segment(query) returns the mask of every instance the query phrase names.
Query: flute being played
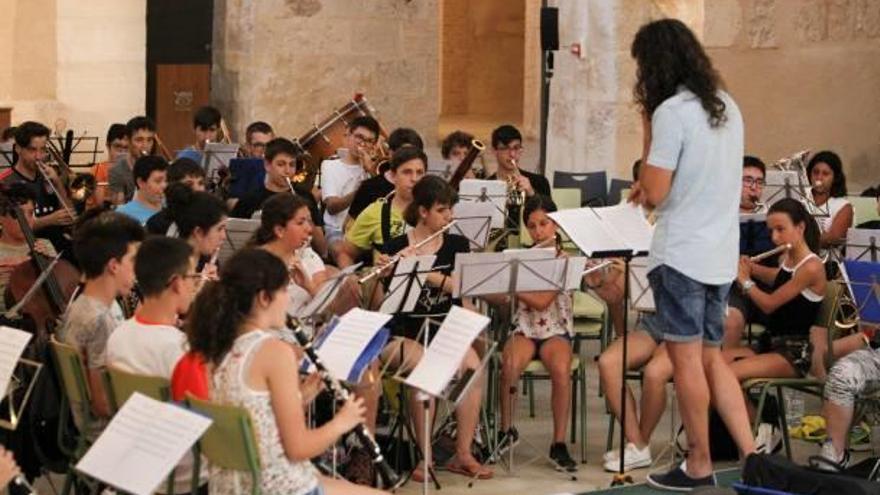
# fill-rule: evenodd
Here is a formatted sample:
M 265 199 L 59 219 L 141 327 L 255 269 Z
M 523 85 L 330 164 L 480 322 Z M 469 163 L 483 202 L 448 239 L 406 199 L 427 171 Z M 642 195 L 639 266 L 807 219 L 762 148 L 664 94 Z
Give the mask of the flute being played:
M 337 401 L 343 403 L 348 400 L 351 393 L 341 382 L 333 377 L 321 360 L 314 348 L 310 339 L 300 326 L 294 325 L 294 319 L 288 315 L 287 324 L 305 354 L 314 365 L 318 373 L 328 390 L 332 392 Z M 392 490 L 396 488 L 404 481 L 390 466 L 384 457 L 378 444 L 363 422 L 359 423 L 353 431 L 363 446 L 369 450 L 372 460 L 385 487 Z
M 376 267 L 363 277 L 358 280 L 358 284 L 363 284 L 370 280 L 389 267 L 399 262 L 403 255 L 402 253 L 398 253 L 387 261 L 385 264 Z M 432 234 L 413 246 L 412 245 L 412 250 L 416 250 L 423 246 L 437 237 L 441 235 L 453 226 L 457 220 L 453 220 L 436 232 Z
M 750 260 L 752 262 L 759 262 L 763 260 L 771 257 L 782 252 L 789 250 L 792 246 L 789 242 L 778 246 L 772 249 L 760 254 L 751 257 Z
M 581 273 L 582 277 L 604 268 L 613 264 L 612 260 L 605 260 L 597 265 L 586 269 Z

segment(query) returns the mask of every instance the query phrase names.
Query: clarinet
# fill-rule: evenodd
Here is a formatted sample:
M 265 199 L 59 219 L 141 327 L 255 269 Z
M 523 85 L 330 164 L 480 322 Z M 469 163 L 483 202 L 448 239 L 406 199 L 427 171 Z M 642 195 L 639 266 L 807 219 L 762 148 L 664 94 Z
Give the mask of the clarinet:
M 341 382 L 333 378 L 318 356 L 309 338 L 299 325 L 295 324 L 292 317 L 287 315 L 287 325 L 306 355 L 313 364 L 325 385 L 333 394 L 337 402 L 343 403 L 349 398 L 350 392 Z M 353 431 L 362 445 L 368 448 L 375 466 L 385 488 L 394 490 L 400 486 L 404 480 L 392 469 L 384 457 L 378 444 L 365 425 L 361 423 L 355 427 Z

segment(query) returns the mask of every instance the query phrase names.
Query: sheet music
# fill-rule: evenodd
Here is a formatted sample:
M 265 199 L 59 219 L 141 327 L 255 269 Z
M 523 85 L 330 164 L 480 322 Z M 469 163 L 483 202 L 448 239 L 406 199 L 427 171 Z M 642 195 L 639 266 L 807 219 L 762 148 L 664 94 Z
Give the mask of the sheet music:
M 409 385 L 435 396 L 440 396 L 458 369 L 473 341 L 488 324 L 490 319 L 484 315 L 453 305 L 424 354 L 420 362 L 404 381 Z
M 436 255 L 421 255 L 401 258 L 397 265 L 385 297 L 380 307 L 379 312 L 393 315 L 399 312 L 412 312 L 416 305 L 421 293 L 421 289 L 426 283 L 428 272 L 433 266 L 436 259 Z M 409 291 L 406 290 L 411 278 L 414 268 L 417 273 L 412 283 Z
M 483 295 L 508 293 L 510 288 L 510 266 L 504 253 L 457 253 L 455 260 L 454 275 L 457 281 L 453 291 L 453 298 L 467 297 Z
M 0 326 L 0 398 L 5 398 L 12 375 L 27 345 L 32 337 L 31 333 L 10 327 L 6 326 Z
M 634 259 L 629 263 L 630 295 L 630 305 L 635 311 L 652 312 L 656 312 L 656 307 L 652 291 L 647 277 L 648 269 L 646 260 L 642 259 Z
M 752 213 L 740 213 L 739 218 L 740 223 L 753 222 L 766 222 L 767 215 L 765 210 L 764 212 Z
M 456 211 L 462 203 L 469 202 L 487 202 L 493 205 L 491 228 L 504 228 L 505 224 L 507 200 L 507 184 L 499 180 L 489 180 L 463 179 L 459 186 L 459 196 L 461 200 L 455 207 Z
M 503 223 L 503 215 L 492 203 L 471 201 L 463 201 L 458 203 L 454 207 L 454 218 L 456 222 L 451 231 L 465 237 L 470 241 L 472 248 L 481 250 L 485 248 L 488 243 L 489 237 L 493 222 L 498 215 Z
M 230 258 L 235 251 L 244 247 L 251 238 L 260 225 L 260 220 L 233 218 L 228 218 L 227 225 L 226 240 L 223 241 L 218 258 L 221 264 Z
M 230 143 L 230 144 L 214 142 L 209 142 L 205 144 L 202 166 L 205 170 L 207 178 L 212 179 L 216 177 L 219 169 L 228 168 L 231 160 L 237 158 L 240 147 L 238 143 Z
M 13 151 L 13 142 L 6 143 L 0 143 L 0 170 L 10 167 L 14 164 L 12 163 Z
M 803 201 L 807 197 L 808 191 L 800 182 L 798 171 L 784 170 L 767 170 L 764 189 L 761 196 L 760 201 L 769 208 L 772 204 L 781 199 L 789 197 Z
M 126 491 L 140 495 L 149 495 L 164 482 L 172 469 L 208 428 L 212 421 L 206 417 L 173 404 L 161 402 L 135 392 L 115 415 L 107 427 L 77 465 L 76 469 L 106 483 Z
M 635 254 L 649 251 L 653 230 L 639 209 L 630 205 L 619 205 L 605 208 L 582 208 L 563 210 L 548 214 L 566 233 L 582 252 L 591 258 L 596 253 L 631 251 Z
M 331 374 L 338 379 L 343 379 L 348 376 L 366 347 L 378 332 L 393 316 L 385 314 L 354 308 L 341 317 L 339 322 L 316 350 L 318 355 Z

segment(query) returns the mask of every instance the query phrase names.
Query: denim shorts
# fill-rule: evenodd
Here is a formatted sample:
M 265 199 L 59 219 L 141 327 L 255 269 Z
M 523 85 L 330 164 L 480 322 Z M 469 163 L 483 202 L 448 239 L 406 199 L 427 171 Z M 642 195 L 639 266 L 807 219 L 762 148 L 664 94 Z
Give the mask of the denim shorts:
M 653 294 L 657 312 L 645 316 L 640 323 L 644 329 L 657 341 L 686 343 L 701 340 L 707 345 L 720 346 L 723 337 L 726 303 L 731 284 L 715 285 L 703 284 L 666 265 L 660 265 L 647 274 Z

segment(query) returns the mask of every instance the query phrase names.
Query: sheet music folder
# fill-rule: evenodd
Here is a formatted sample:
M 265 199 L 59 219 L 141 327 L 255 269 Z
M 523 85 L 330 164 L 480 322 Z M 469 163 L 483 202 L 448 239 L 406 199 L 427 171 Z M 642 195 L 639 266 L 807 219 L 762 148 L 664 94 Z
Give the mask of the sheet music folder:
M 653 227 L 648 222 L 641 207 L 627 203 L 608 207 L 582 208 L 563 210 L 548 214 L 564 231 L 580 250 L 587 256 L 591 258 L 618 257 L 630 257 L 646 255 L 650 249 Z
M 358 383 L 366 367 L 377 358 L 390 337 L 390 332 L 385 326 L 391 318 L 390 315 L 354 308 L 343 316 L 332 320 L 315 340 L 316 351 L 332 376 L 350 383 Z
M 226 239 L 222 242 L 218 259 L 222 263 L 229 259 L 234 252 L 244 247 L 253 236 L 255 231 L 259 228 L 261 220 L 233 218 L 228 218 L 227 222 Z

